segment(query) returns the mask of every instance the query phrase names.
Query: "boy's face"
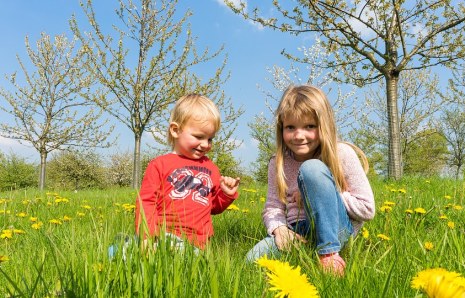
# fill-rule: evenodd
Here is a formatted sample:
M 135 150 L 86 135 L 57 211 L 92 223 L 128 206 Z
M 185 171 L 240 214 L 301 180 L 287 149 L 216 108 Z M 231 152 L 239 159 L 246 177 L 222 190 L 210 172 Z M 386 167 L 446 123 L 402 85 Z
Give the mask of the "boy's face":
M 176 154 L 184 156 L 191 159 L 199 159 L 212 149 L 212 140 L 216 133 L 214 125 L 212 121 L 198 120 L 190 118 L 181 130 L 178 124 L 174 122 L 170 123 L 170 132 L 174 139 L 174 151 Z

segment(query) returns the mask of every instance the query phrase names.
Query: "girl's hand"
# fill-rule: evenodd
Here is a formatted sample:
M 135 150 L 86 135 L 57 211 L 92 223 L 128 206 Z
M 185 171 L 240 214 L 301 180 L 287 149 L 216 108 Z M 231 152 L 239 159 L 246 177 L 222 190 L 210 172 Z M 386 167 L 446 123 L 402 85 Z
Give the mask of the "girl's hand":
M 308 241 L 302 236 L 289 229 L 285 226 L 280 226 L 273 231 L 273 233 L 275 237 L 275 242 L 279 250 L 289 250 L 292 243 L 292 242 L 297 241 L 305 243 Z
M 233 196 L 237 191 L 240 181 L 240 177 L 234 178 L 223 176 L 222 176 L 220 180 L 220 186 L 222 190 L 225 194 L 229 196 Z

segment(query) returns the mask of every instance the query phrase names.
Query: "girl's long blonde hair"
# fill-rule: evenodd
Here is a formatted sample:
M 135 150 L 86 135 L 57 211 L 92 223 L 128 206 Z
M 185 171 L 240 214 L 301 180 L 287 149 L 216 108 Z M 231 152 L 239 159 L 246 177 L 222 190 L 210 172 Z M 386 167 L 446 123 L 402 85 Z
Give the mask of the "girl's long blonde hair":
M 335 181 L 338 190 L 342 192 L 347 189 L 347 185 L 339 158 L 337 148 L 338 141 L 337 136 L 337 131 L 333 111 L 327 98 L 323 91 L 313 86 L 305 85 L 298 86 L 290 86 L 284 93 L 275 114 L 276 118 L 276 140 L 277 144 L 276 161 L 276 175 L 279 199 L 286 204 L 286 197 L 287 185 L 284 170 L 284 158 L 286 154 L 291 154 L 291 152 L 284 143 L 283 138 L 283 121 L 286 117 L 291 116 L 302 120 L 310 116 L 314 118 L 318 127 L 319 133 L 320 145 L 314 155 L 327 165 L 331 172 Z M 368 163 L 366 157 L 360 149 L 352 144 L 348 144 L 352 146 L 360 158 L 366 172 L 368 169 Z

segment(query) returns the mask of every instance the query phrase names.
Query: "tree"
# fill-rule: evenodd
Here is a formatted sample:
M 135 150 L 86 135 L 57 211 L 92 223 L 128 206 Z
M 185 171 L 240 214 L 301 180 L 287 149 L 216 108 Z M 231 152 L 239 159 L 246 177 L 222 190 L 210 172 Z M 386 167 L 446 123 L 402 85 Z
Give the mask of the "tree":
M 322 36 L 322 43 L 328 52 L 336 53 L 334 59 L 325 64 L 327 68 L 340 67 L 345 71 L 333 74 L 337 80 L 361 86 L 375 82 L 384 78 L 386 90 L 386 99 L 389 140 L 389 157 L 388 176 L 398 180 L 402 175 L 402 161 L 399 111 L 397 106 L 398 84 L 401 72 L 412 69 L 421 69 L 441 65 L 448 66 L 465 56 L 464 47 L 465 6 L 462 2 L 449 0 L 435 1 L 422 0 L 408 1 L 385 0 L 375 1 L 298 1 L 295 7 L 286 3 L 282 5 L 277 0 L 272 3 L 278 11 L 280 18 L 262 16 L 258 8 L 253 9 L 253 13 L 248 15 L 246 6 L 243 2 L 237 7 L 230 1 L 229 6 L 236 12 L 267 27 L 298 35 L 306 33 L 316 33 Z M 299 60 L 288 53 L 283 53 L 290 59 Z
M 405 153 L 405 162 L 403 170 L 406 175 L 423 176 L 429 176 L 427 177 L 437 176 L 441 173 L 445 166 L 449 151 L 448 151 L 446 139 L 435 129 L 426 129 L 419 132 L 414 136 L 409 144 L 409 149 Z
M 75 17 L 70 22 L 72 29 L 87 49 L 87 53 L 90 61 L 89 68 L 93 73 L 102 87 L 100 91 L 101 95 L 95 99 L 96 103 L 119 121 L 130 129 L 134 135 L 134 150 L 132 187 L 138 188 L 141 180 L 140 147 L 143 133 L 157 127 L 159 121 L 167 112 L 169 106 L 183 94 L 178 92 L 185 90 L 183 79 L 187 77 L 189 70 L 194 66 L 211 60 L 221 53 L 223 48 L 211 54 L 207 48 L 199 54 L 195 46 L 195 40 L 189 27 L 186 23 L 191 14 L 189 10 L 179 18 L 176 13 L 177 0 L 173 1 L 161 0 L 162 1 L 142 0 L 138 5 L 131 0 L 121 1 L 116 13 L 120 23 L 112 26 L 119 37 L 115 40 L 111 35 L 105 35 L 97 20 L 92 1 L 88 0 L 81 4 L 92 28 L 92 32 L 84 34 L 78 27 Z
M 433 76 L 428 69 L 422 70 L 409 70 L 404 72 L 404 76 L 399 80 L 399 127 L 401 150 L 404 160 L 402 166 L 403 171 L 412 172 L 405 166 L 420 162 L 413 159 L 420 158 L 418 144 L 431 142 L 427 137 L 436 138 L 437 131 L 429 128 L 435 127 L 435 114 L 452 102 L 449 98 L 437 96 L 438 76 Z M 377 172 L 385 173 L 385 169 L 388 162 L 386 158 L 388 150 L 389 139 L 387 109 L 385 95 L 378 91 L 385 89 L 382 80 L 377 90 L 371 89 L 366 96 L 364 112 L 360 118 L 360 127 L 351 132 L 353 142 L 359 144 L 369 158 L 370 162 L 376 168 Z M 434 164 L 440 164 L 441 156 L 437 155 L 438 159 Z
M 24 159 L 12 152 L 6 156 L 0 152 L 0 190 L 5 190 L 18 189 L 22 188 L 31 187 L 37 184 L 37 165 L 28 162 Z
M 94 152 L 86 151 L 81 152 L 73 151 L 62 151 L 53 155 L 49 163 L 49 169 L 47 177 L 50 184 L 55 188 L 69 190 L 76 190 L 88 188 L 102 188 L 108 185 L 105 175 L 105 169 L 100 156 Z
M 458 179 L 460 175 L 462 168 L 465 163 L 465 113 L 462 107 L 462 110 L 457 109 L 445 110 L 441 118 L 440 126 L 440 130 L 442 134 L 446 140 L 448 145 L 450 149 L 449 164 L 456 168 L 455 174 L 455 178 Z
M 16 90 L 14 93 L 0 88 L 0 96 L 4 97 L 8 106 L 0 106 L 2 110 L 12 115 L 15 120 L 14 124 L 1 123 L 0 128 L 0 135 L 4 137 L 18 140 L 32 145 L 40 154 L 39 188 L 44 190 L 47 155 L 54 150 L 75 147 L 104 147 L 109 145 L 104 143 L 109 133 L 102 130 L 106 122 L 98 122 L 102 111 L 96 111 L 86 98 L 93 83 L 92 79 L 86 71 L 84 54 L 80 49 L 76 49 L 74 41 L 70 41 L 63 35 L 55 36 L 53 43 L 48 35 L 43 32 L 36 46 L 36 51 L 30 46 L 28 36 L 25 40 L 26 49 L 35 71 L 30 73 L 25 65 L 19 57 L 16 57 L 24 74 L 25 83 L 23 85 L 18 81 L 15 73 L 7 78 Z

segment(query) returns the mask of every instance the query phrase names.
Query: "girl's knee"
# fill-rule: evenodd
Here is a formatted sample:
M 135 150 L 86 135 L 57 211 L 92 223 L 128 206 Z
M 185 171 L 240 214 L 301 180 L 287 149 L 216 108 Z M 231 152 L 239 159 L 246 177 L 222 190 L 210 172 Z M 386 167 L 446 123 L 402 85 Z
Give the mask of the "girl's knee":
M 304 162 L 303 162 L 299 169 L 300 174 L 306 176 L 314 176 L 325 175 L 329 170 L 328 168 L 321 160 L 317 159 L 311 159 Z

